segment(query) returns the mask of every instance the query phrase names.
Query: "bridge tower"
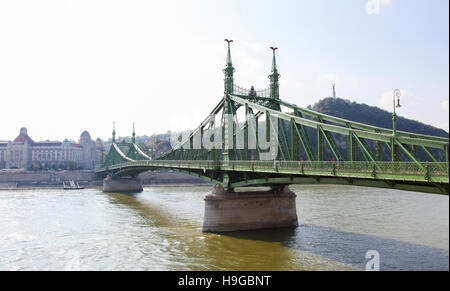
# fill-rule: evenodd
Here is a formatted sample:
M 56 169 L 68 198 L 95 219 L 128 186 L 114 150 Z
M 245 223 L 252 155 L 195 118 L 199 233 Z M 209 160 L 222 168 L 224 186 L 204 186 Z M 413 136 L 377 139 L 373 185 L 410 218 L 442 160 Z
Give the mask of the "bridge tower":
M 233 68 L 231 55 L 230 46 L 233 41 L 234 40 L 230 40 L 226 39 L 225 40 L 228 44 L 228 49 L 226 63 L 226 67 L 223 71 L 225 76 L 224 81 L 224 90 L 225 94 L 232 94 L 234 89 L 234 75 L 235 69 Z
M 276 61 L 276 54 L 277 47 L 270 47 L 270 48 L 273 52 L 272 68 L 271 75 L 269 75 L 270 83 L 270 96 L 271 98 L 279 100 L 279 81 L 280 75 L 278 72 Z
M 121 177 L 112 177 L 108 175 L 103 181 L 103 192 L 118 193 L 138 193 L 143 191 L 142 180 L 138 179 L 137 175 L 133 175 Z M 112 143 L 112 147 L 117 147 L 116 140 L 115 136 L 116 138 L 115 122 L 113 122 Z M 133 123 L 132 142 L 133 146 L 135 143 L 135 123 Z
M 232 121 L 229 117 L 232 116 L 233 112 L 231 105 L 230 96 L 234 91 L 234 74 L 235 70 L 232 64 L 231 51 L 230 46 L 233 40 L 225 39 L 227 43 L 228 47 L 226 62 L 226 67 L 223 71 L 225 76 L 224 79 L 224 104 L 222 120 L 224 127 L 223 133 L 224 141 L 224 148 L 222 158 L 225 163 L 229 162 L 232 149 L 230 149 L 230 142 L 232 146 L 232 143 L 229 136 L 230 131 L 234 131 L 234 125 Z M 225 172 L 223 175 L 223 180 L 225 184 L 229 183 L 229 174 Z
M 230 186 L 230 173 L 224 171 L 222 185 L 216 184 L 213 189 L 212 193 L 205 197 L 205 210 L 203 226 L 203 232 L 224 232 L 257 229 L 285 227 L 295 227 L 299 224 L 296 209 L 296 194 L 290 190 L 287 185 L 278 187 L 274 187 L 269 191 L 248 191 L 236 193 Z M 224 130 L 223 134 L 224 140 L 224 145 L 222 158 L 224 167 L 229 166 L 230 159 L 233 155 L 233 142 L 232 138 L 236 131 L 233 121 L 235 110 L 230 95 L 234 95 L 234 79 L 233 75 L 235 71 L 232 65 L 230 46 L 231 40 L 224 40 L 228 42 L 228 49 L 226 67 L 223 71 L 225 76 L 223 118 Z M 269 77 L 270 81 L 270 97 L 274 100 L 279 100 L 279 74 L 277 69 L 275 52 L 278 48 L 271 48 L 273 52 L 272 71 Z M 277 110 L 281 110 L 279 104 L 271 101 L 270 106 Z M 270 118 L 266 114 L 266 131 L 270 124 Z

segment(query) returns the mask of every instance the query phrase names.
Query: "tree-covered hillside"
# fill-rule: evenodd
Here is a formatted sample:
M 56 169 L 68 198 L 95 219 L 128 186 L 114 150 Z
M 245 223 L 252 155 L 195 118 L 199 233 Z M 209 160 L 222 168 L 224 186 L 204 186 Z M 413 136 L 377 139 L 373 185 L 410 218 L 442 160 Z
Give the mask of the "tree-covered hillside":
M 353 121 L 367 124 L 388 129 L 392 129 L 392 113 L 376 107 L 349 101 L 338 98 L 326 98 L 307 108 L 309 108 L 318 112 Z M 415 120 L 408 119 L 398 116 L 397 121 L 397 130 L 442 137 L 449 137 L 449 133 L 442 129 L 437 128 Z

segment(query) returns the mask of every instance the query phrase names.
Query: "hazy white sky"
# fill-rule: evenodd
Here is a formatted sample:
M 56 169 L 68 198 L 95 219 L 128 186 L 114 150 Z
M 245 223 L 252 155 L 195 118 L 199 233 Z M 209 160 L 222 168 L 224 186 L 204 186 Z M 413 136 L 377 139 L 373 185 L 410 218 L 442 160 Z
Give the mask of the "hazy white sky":
M 224 38 L 233 38 L 232 53 L 236 83 L 246 87 L 267 88 L 271 62 L 270 46 L 277 45 L 282 99 L 305 107 L 331 94 L 331 82 L 337 82 L 338 96 L 391 110 L 393 88 L 399 88 L 403 91 L 401 115 L 448 130 L 449 99 L 449 75 L 448 0 L 390 0 L 300 1 L 230 0 L 100 1 L 92 0 L 40 1 L 0 1 L 0 140 L 10 140 L 16 137 L 20 127 L 25 126 L 33 140 L 76 138 L 87 128 L 92 137 L 108 138 L 111 134 L 113 121 L 117 122 L 118 135 L 129 135 L 134 121 L 139 135 L 195 128 L 223 97 L 223 75 L 226 53 Z M 381 4 L 374 11 L 371 1 Z

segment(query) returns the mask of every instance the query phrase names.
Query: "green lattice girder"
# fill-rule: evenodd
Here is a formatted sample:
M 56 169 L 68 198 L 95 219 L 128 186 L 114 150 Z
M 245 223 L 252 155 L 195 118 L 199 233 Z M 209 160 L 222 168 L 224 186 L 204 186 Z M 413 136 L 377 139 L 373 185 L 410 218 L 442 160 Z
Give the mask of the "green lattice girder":
M 340 122 L 346 126 L 340 126 L 323 123 L 316 121 L 291 115 L 286 113 L 280 112 L 265 108 L 250 101 L 235 96 L 231 96 L 231 99 L 236 102 L 243 105 L 248 104 L 249 107 L 260 111 L 267 111 L 271 114 L 276 116 L 281 119 L 290 121 L 292 119 L 298 124 L 312 128 L 318 128 L 320 125 L 324 131 L 330 132 L 348 136 L 352 133 L 361 138 L 390 143 L 393 138 L 404 144 L 423 146 L 444 150 L 445 144 L 448 147 L 449 140 L 445 138 L 433 137 L 422 135 L 408 133 L 398 132 L 399 135 L 395 137 L 392 136 L 392 131 L 366 125 L 363 131 L 361 124 L 339 118 Z M 325 115 L 315 113 L 319 116 L 321 116 L 322 120 L 327 120 L 337 123 L 338 119 L 328 120 L 329 118 Z M 302 111 L 297 106 L 296 110 Z M 380 133 L 375 132 L 376 128 Z M 306 110 L 309 112 L 315 112 L 313 111 Z M 347 127 L 349 124 L 351 128 Z M 280 103 L 283 103 L 280 99 Z
M 326 140 L 334 156 L 338 159 L 342 157 L 336 145 L 331 133 L 344 135 L 350 137 L 350 141 L 354 140 L 361 150 L 362 154 L 366 161 L 376 161 L 378 157 L 382 157 L 382 155 L 373 155 L 364 139 L 375 141 L 380 147 L 381 143 L 394 145 L 388 147 L 392 153 L 393 161 L 398 160 L 398 148 L 415 163 L 419 162 L 404 145 L 409 145 L 412 147 L 433 148 L 443 150 L 447 162 L 448 160 L 448 139 L 435 137 L 428 138 L 426 135 L 416 135 L 408 133 L 402 133 L 397 136 L 393 136 L 391 131 L 389 134 L 379 132 L 389 132 L 376 127 L 365 126 L 366 129 L 371 129 L 370 131 L 358 129 L 355 127 L 363 127 L 359 124 L 346 120 L 340 118 L 340 123 L 346 126 L 330 125 L 325 122 L 326 115 L 321 115 L 316 113 L 318 121 L 316 121 L 298 116 L 299 108 L 294 108 L 294 117 L 290 114 L 275 111 L 275 110 L 265 108 L 248 100 L 232 95 L 231 99 L 240 104 L 245 105 L 255 110 L 263 111 L 264 110 L 269 114 L 273 115 L 281 119 L 295 123 L 301 126 L 313 128 L 317 130 L 317 160 L 323 160 L 324 156 L 323 152 L 324 140 Z M 356 152 L 353 144 L 347 144 L 347 153 L 354 152 L 353 159 Z M 306 140 L 303 142 L 305 151 L 309 152 L 309 159 L 311 159 L 311 154 L 306 145 L 311 143 Z M 426 151 L 428 156 L 433 156 L 430 152 Z M 314 111 L 306 110 L 310 114 Z M 301 137 L 300 132 L 296 133 Z M 333 119 L 334 123 L 338 119 Z M 433 161 L 438 161 L 434 158 Z

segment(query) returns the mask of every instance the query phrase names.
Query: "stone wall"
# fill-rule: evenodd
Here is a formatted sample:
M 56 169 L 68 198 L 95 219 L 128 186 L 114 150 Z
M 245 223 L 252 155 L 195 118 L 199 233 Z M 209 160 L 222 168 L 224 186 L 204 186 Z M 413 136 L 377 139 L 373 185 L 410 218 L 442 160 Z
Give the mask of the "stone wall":
M 78 181 L 80 184 L 87 185 L 91 184 L 96 185 L 101 185 L 101 180 L 97 178 L 93 171 L 66 171 L 44 172 L 39 172 L 26 171 L 22 172 L 14 173 L 10 173 L 4 172 L 0 173 L 0 185 L 15 184 L 18 186 L 61 186 L 63 181 L 67 181 L 71 180 Z
M 102 186 L 102 178 L 96 176 L 93 171 L 68 171 L 40 172 L 28 171 L 9 173 L 0 171 L 0 188 L 9 188 L 13 185 L 19 186 L 33 186 L 37 187 L 54 186 L 62 186 L 62 182 L 72 180 L 77 181 L 84 186 L 90 185 L 95 186 Z M 208 184 L 202 180 L 182 173 L 174 172 L 170 172 L 162 170 L 150 171 L 140 174 L 139 177 L 142 181 L 144 185 L 165 185 L 194 184 L 192 185 Z

